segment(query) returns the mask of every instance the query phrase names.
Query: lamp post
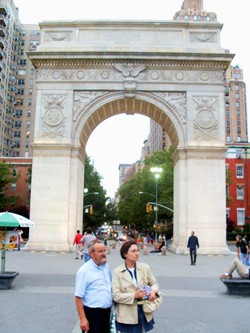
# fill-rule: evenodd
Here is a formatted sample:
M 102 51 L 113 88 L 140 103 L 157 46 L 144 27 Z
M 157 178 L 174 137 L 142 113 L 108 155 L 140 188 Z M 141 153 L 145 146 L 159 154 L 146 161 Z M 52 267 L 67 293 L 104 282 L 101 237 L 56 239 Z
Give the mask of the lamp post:
M 99 195 L 99 192 L 92 192 L 88 193 L 88 188 L 84 188 L 84 198 L 89 195 L 93 194 L 94 195 Z M 90 204 L 88 205 L 84 205 L 83 207 L 83 211 L 82 222 L 84 225 L 84 215 L 85 209 L 90 208 L 88 207 L 92 207 L 92 205 Z M 88 212 L 87 210 L 86 212 Z
M 162 171 L 162 168 L 158 167 L 151 167 L 150 171 L 154 174 L 155 180 L 155 200 L 156 204 L 155 209 L 155 224 L 156 228 L 155 237 L 155 241 L 157 241 L 157 234 L 158 216 L 158 180 Z

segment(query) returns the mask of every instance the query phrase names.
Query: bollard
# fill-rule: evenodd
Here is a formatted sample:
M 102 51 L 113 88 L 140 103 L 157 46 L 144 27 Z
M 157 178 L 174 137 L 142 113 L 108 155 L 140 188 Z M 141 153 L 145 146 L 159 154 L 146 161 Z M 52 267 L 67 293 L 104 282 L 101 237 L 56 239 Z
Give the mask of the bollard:
M 116 247 L 116 242 L 113 242 L 112 245 L 112 249 L 115 249 Z
M 162 255 L 164 255 L 164 257 L 167 253 L 166 248 L 166 246 L 163 246 L 161 250 L 162 250 Z
M 106 249 L 107 254 L 110 254 L 111 253 L 111 249 L 109 244 L 108 246 L 107 244 Z
M 148 248 L 149 247 L 145 246 L 143 248 L 143 255 L 148 255 Z

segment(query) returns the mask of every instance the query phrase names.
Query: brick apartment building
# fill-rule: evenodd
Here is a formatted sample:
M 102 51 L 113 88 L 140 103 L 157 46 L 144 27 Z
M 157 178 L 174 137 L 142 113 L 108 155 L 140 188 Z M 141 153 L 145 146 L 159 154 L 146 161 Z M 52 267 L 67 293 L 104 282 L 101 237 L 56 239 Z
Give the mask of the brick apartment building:
M 235 223 L 238 227 L 242 227 L 245 223 L 250 223 L 250 144 L 243 145 L 235 144 L 229 147 L 226 156 L 226 168 L 230 174 L 230 185 L 226 185 L 226 193 L 229 200 L 227 206 L 226 213 L 227 217 Z
M 0 157 L 0 163 L 5 162 L 11 165 L 11 170 L 13 175 L 20 175 L 20 177 L 16 183 L 9 184 L 5 190 L 5 196 L 14 196 L 18 198 L 14 204 L 5 208 L 8 211 L 13 211 L 17 212 L 21 211 L 23 216 L 26 215 L 27 217 L 29 216 L 30 200 L 30 186 L 27 181 L 28 180 L 29 170 L 32 165 L 32 158 L 18 158 Z

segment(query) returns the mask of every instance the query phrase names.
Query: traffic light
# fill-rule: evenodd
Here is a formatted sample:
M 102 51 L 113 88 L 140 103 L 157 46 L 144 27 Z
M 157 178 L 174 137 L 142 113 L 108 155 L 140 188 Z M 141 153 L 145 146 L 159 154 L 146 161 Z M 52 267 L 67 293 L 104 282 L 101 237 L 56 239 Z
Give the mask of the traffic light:
M 91 205 L 89 209 L 89 214 L 91 214 L 92 216 L 93 212 L 93 206 Z
M 148 204 L 146 204 L 146 212 L 148 213 L 152 211 L 152 205 Z

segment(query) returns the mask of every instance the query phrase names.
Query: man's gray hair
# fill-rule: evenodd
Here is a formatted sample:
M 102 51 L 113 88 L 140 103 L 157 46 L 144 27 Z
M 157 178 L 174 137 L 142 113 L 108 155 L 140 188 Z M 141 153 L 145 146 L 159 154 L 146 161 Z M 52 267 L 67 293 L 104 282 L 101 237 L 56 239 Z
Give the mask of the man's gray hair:
M 95 244 L 102 244 L 102 241 L 98 239 L 97 239 L 90 241 L 90 243 L 88 245 L 88 252 L 94 252 L 94 248 Z

